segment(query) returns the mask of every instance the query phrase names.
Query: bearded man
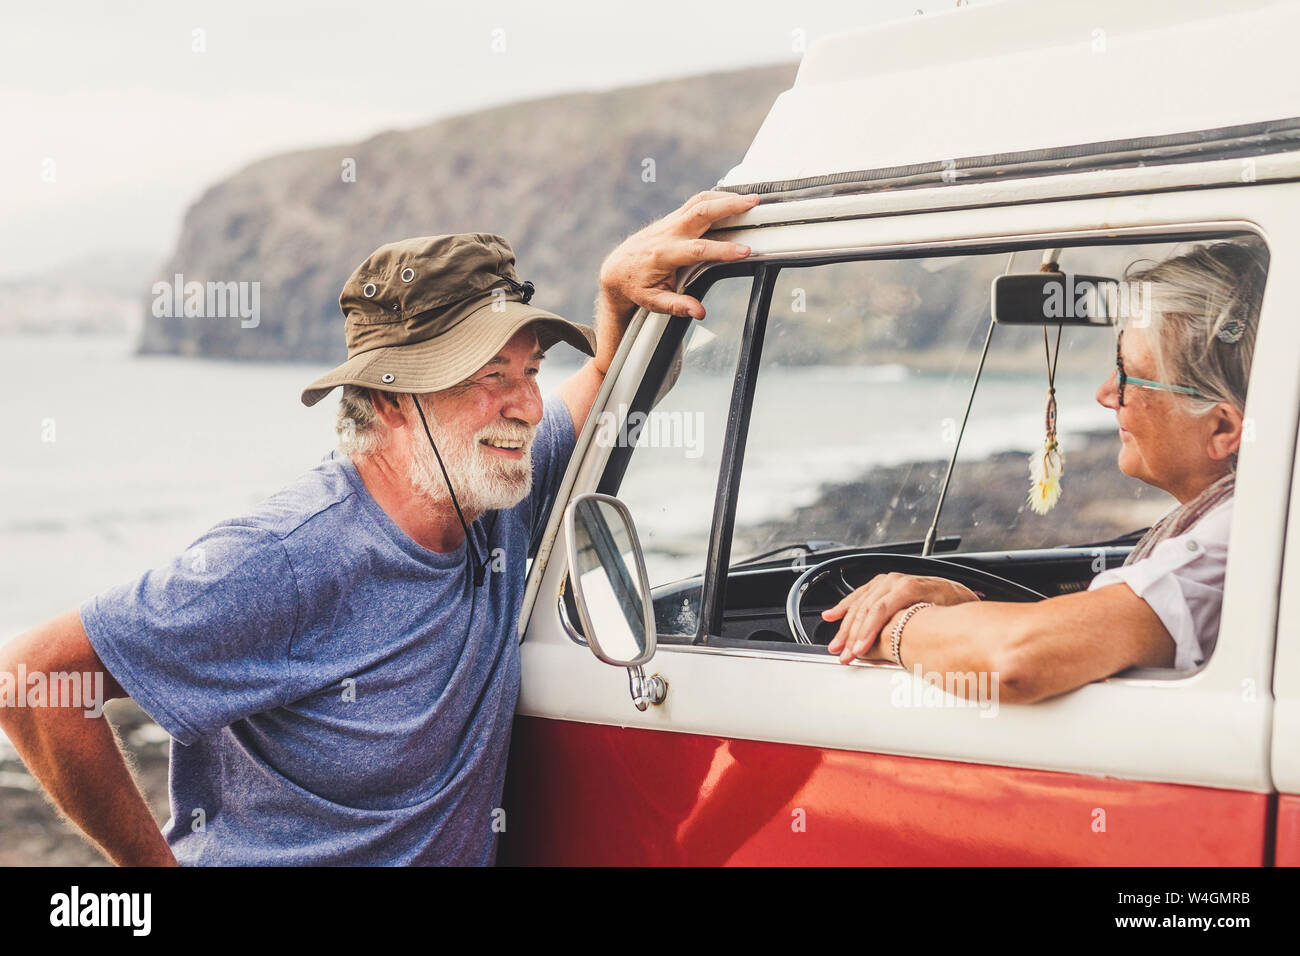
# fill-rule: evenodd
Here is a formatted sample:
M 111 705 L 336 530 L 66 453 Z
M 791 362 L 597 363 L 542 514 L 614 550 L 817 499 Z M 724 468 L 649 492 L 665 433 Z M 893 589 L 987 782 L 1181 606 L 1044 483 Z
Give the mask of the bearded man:
M 424 237 L 383 245 L 352 274 L 340 297 L 350 358 L 302 393 L 308 406 L 341 385 L 340 449 L 248 514 L 220 523 L 169 564 L 96 596 L 0 648 L 0 671 L 102 673 L 110 697 L 129 695 L 172 736 L 170 771 L 171 818 L 160 834 L 105 721 L 77 707 L 0 708 L 0 726 L 61 809 L 118 864 L 488 864 L 494 860 L 509 737 L 519 687 L 518 622 L 528 557 L 534 553 L 581 427 L 636 307 L 703 318 L 701 304 L 675 292 L 679 269 L 707 260 L 744 258 L 747 247 L 699 238 L 718 220 L 751 209 L 758 197 L 706 192 L 621 244 L 602 265 L 595 332 L 531 305 L 532 283 L 519 281 L 509 243 L 490 234 Z M 545 401 L 535 379 L 546 349 L 562 339 L 592 357 Z

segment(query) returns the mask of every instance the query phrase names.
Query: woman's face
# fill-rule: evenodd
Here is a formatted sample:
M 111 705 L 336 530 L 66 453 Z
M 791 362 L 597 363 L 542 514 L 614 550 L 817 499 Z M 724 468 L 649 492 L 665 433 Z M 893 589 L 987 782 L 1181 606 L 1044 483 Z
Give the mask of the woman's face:
M 1168 492 L 1184 503 L 1200 492 L 1212 477 L 1211 472 L 1223 470 L 1208 455 L 1201 433 L 1209 422 L 1190 413 L 1184 397 L 1176 393 L 1129 385 L 1125 387 L 1123 407 L 1119 405 L 1117 372 L 1113 373 L 1097 391 L 1096 398 L 1101 405 L 1116 411 L 1121 443 L 1117 464 L 1122 472 Z M 1121 341 L 1121 356 L 1126 375 L 1151 380 L 1159 380 L 1147 328 L 1130 324 L 1125 328 Z

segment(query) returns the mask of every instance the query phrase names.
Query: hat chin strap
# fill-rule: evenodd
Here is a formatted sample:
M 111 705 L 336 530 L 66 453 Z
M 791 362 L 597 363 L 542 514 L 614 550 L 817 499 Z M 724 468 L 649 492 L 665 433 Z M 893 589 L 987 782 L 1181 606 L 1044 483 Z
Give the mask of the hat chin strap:
M 535 293 L 535 285 L 530 281 L 525 281 L 521 283 L 516 280 L 504 275 L 497 276 L 502 279 L 511 286 L 512 290 L 521 296 L 522 303 L 528 304 L 531 298 Z
M 456 497 L 444 465 L 433 439 L 417 395 L 412 395 L 412 399 L 438 463 L 451 497 L 454 508 L 464 531 L 467 549 L 472 554 L 471 563 L 475 588 L 483 585 L 485 578 L 485 572 L 487 561 L 479 561 L 477 551 L 473 545 L 471 535 Z

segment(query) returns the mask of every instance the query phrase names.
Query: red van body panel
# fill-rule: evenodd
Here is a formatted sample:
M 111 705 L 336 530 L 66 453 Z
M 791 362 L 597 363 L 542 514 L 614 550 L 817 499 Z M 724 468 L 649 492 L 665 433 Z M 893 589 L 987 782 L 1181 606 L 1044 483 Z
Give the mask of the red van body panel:
M 1278 797 L 1275 861 L 1276 866 L 1300 866 L 1300 795 L 1290 794 L 1283 794 Z
M 515 723 L 506 796 L 507 823 L 499 861 L 504 864 L 585 865 L 727 864 L 788 865 L 1259 865 L 1265 861 L 1270 794 L 825 749 L 520 716 Z M 1300 798 L 1285 796 L 1288 817 L 1277 838 L 1281 863 L 1284 829 L 1292 863 L 1300 845 Z

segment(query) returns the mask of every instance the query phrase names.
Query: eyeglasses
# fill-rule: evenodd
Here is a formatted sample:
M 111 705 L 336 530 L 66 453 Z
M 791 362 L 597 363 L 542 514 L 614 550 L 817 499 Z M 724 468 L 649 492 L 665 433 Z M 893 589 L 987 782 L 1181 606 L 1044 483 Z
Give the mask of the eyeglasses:
M 1123 365 L 1121 349 L 1122 341 L 1122 330 L 1117 337 L 1116 362 L 1118 389 L 1118 404 L 1121 408 L 1124 404 L 1124 393 L 1126 385 L 1159 390 L 1164 390 L 1204 398 L 1203 394 L 1193 388 L 1162 383 L 1126 375 Z

